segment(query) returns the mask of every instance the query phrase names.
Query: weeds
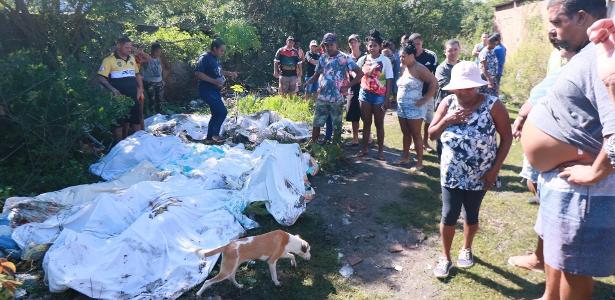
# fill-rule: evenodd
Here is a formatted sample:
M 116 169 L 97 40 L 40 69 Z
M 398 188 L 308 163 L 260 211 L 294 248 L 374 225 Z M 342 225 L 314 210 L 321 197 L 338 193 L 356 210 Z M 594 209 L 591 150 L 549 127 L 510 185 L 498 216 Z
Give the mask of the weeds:
M 16 288 L 22 284 L 22 283 L 16 280 L 14 276 L 16 269 L 15 265 L 11 262 L 3 258 L 0 258 L 0 299 L 4 300 L 5 299 L 13 299 L 15 292 Z

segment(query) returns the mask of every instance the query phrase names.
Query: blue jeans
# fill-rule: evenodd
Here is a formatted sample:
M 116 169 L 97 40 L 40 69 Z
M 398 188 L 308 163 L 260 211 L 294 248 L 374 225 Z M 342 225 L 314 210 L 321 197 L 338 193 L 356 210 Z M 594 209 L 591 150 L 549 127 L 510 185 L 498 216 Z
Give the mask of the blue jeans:
M 207 139 L 210 139 L 215 136 L 219 136 L 221 127 L 226 117 L 228 112 L 225 106 L 221 96 L 219 92 L 208 92 L 200 91 L 200 97 L 209 105 L 211 113 L 211 117 L 208 124 L 208 128 Z
M 332 140 L 333 128 L 332 120 L 331 116 L 329 116 L 326 121 L 325 136 L 325 140 L 328 141 Z

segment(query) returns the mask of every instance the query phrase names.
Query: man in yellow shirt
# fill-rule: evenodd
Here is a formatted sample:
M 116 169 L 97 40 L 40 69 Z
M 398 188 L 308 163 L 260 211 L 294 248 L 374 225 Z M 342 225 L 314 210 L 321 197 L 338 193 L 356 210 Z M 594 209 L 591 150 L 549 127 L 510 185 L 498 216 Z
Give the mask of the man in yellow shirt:
M 132 98 L 134 101 L 134 105 L 130 110 L 129 115 L 122 116 L 117 119 L 118 127 L 114 129 L 114 134 L 116 141 L 122 140 L 128 136 L 129 130 L 129 124 L 133 131 L 143 130 L 142 122 L 143 116 L 143 88 L 142 77 L 137 63 L 134 56 L 130 55 L 133 46 L 131 40 L 125 36 L 117 40 L 115 51 L 103 60 L 98 72 L 97 78 L 99 83 L 112 92 L 115 96 L 122 95 Z

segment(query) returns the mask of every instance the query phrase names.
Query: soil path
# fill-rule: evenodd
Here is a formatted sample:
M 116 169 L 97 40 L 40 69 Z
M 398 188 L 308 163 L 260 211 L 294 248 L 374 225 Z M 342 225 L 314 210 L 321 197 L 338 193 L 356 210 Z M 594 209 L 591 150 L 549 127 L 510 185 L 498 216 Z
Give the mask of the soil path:
M 349 158 L 337 172 L 314 178 L 312 182 L 318 195 L 309 208 L 319 213 L 328 224 L 327 235 L 337 237 L 341 263 L 351 265 L 355 273 L 348 279 L 365 290 L 395 299 L 437 299 L 442 298 L 433 279 L 432 271 L 434 260 L 438 252 L 438 239 L 435 233 L 425 233 L 416 228 L 402 226 L 388 220 L 388 214 L 382 212 L 385 208 L 397 205 L 412 205 L 412 196 L 407 194 L 417 183 L 416 177 L 406 168 L 396 167 L 389 163 L 399 160 L 400 150 L 387 148 L 385 153 L 386 161 L 375 160 L 376 148 L 372 148 L 368 159 Z M 390 124 L 397 122 L 394 114 L 388 114 L 385 122 Z M 357 152 L 359 148 L 344 148 L 348 157 Z

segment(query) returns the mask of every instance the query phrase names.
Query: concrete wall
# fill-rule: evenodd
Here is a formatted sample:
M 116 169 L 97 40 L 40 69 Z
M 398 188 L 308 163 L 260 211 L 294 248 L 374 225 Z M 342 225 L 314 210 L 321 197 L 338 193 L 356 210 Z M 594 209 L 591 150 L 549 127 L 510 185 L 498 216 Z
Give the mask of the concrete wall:
M 509 53 L 515 52 L 524 36 L 527 31 L 525 27 L 525 21 L 534 16 L 540 16 L 544 20 L 545 28 L 549 28 L 546 5 L 547 1 L 516 0 L 499 7 L 499 9 L 496 8 L 494 24 L 496 31 L 500 32 L 503 38 L 503 42 L 507 48 Z M 609 11 L 608 15 L 613 18 L 615 15 L 615 0 L 608 0 Z
M 508 53 L 512 53 L 516 51 L 524 36 L 524 34 L 529 31 L 525 26 L 526 20 L 536 16 L 541 17 L 545 25 L 548 25 L 546 6 L 546 1 L 515 1 L 508 5 L 506 9 L 496 10 L 494 24 L 495 30 L 501 33 L 503 40 L 503 44 L 507 47 Z

